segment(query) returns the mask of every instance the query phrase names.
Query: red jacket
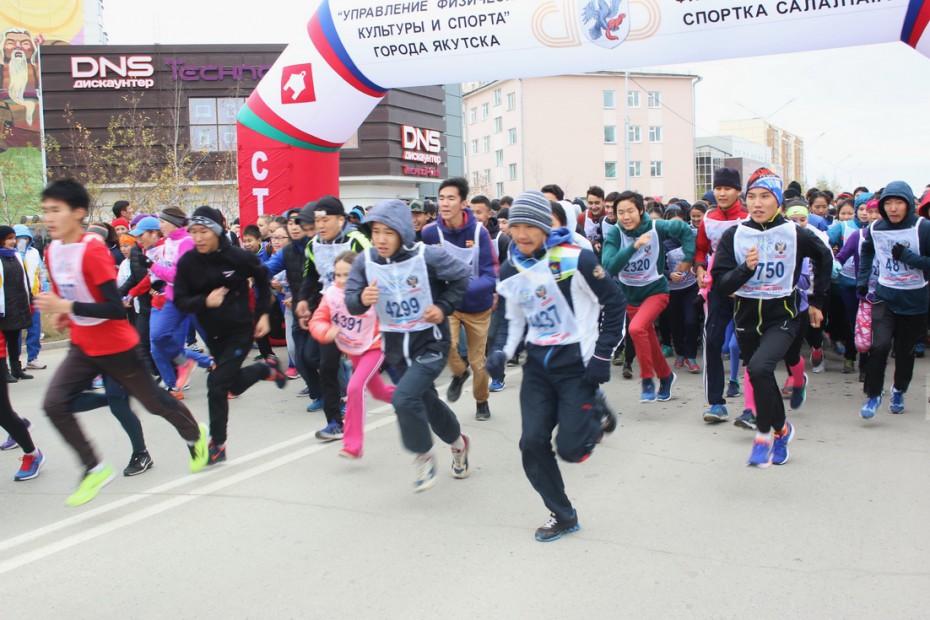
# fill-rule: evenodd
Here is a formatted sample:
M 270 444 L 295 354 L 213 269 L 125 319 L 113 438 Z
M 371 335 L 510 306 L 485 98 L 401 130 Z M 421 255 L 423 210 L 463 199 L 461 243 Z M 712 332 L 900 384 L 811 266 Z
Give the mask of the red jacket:
M 707 255 L 712 252 L 711 242 L 706 233 L 704 221 L 709 218 L 714 220 L 723 221 L 744 219 L 748 216 L 748 212 L 743 206 L 740 200 L 738 201 L 727 210 L 716 207 L 707 212 L 701 222 L 698 229 L 694 262 L 695 266 L 707 267 Z

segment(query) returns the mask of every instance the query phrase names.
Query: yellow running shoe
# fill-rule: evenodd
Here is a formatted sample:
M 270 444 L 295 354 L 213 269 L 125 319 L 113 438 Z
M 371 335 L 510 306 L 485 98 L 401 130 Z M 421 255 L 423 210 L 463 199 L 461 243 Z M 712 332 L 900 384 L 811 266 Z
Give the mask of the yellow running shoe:
M 81 481 L 76 491 L 66 500 L 66 504 L 70 506 L 80 506 L 94 499 L 98 494 L 100 490 L 114 479 L 115 475 L 113 467 L 106 463 L 102 470 L 98 472 L 88 472 Z
M 199 423 L 200 432 L 200 436 L 195 445 L 189 448 L 191 456 L 190 463 L 190 469 L 192 473 L 198 473 L 206 467 L 209 459 L 208 436 L 208 428 L 204 425 Z

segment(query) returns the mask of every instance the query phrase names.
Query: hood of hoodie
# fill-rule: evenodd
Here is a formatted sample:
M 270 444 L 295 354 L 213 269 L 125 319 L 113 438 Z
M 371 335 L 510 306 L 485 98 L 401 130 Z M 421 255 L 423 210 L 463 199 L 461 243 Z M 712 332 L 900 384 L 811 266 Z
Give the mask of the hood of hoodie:
M 400 235 L 403 247 L 410 248 L 416 244 L 416 235 L 414 229 L 409 207 L 402 201 L 395 199 L 379 201 L 368 213 L 365 220 L 368 225 L 378 221 L 396 231 Z
M 18 224 L 13 226 L 14 231 L 17 238 L 23 237 L 29 239 L 30 244 L 34 241 L 34 237 L 27 226 L 20 224 Z
M 463 223 L 461 227 L 457 229 L 452 229 L 447 226 L 441 217 L 438 217 L 435 222 L 438 227 L 445 233 L 453 233 L 468 227 L 474 221 L 477 225 L 477 220 L 470 208 L 466 206 L 463 209 Z
M 878 205 L 878 209 L 884 222 L 891 229 L 912 227 L 915 223 L 917 216 L 915 212 L 915 198 L 912 190 L 906 182 L 902 181 L 892 181 L 885 187 Z M 894 224 L 889 221 L 884 206 L 884 202 L 891 197 L 903 199 L 908 205 L 907 214 L 901 222 Z
M 930 214 L 927 213 L 930 212 L 930 189 L 924 195 L 922 200 L 918 209 L 918 215 L 926 219 L 930 219 Z

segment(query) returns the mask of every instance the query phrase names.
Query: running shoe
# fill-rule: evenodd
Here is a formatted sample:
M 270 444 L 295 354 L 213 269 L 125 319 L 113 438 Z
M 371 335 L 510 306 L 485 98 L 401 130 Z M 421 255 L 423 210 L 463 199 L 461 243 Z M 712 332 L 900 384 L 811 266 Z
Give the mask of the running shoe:
M 844 362 L 843 371 L 842 369 L 843 374 L 853 374 L 855 371 L 855 361 L 847 359 Z
M 294 367 L 289 367 L 285 373 L 288 379 L 297 379 L 299 376 L 298 370 Z
M 762 468 L 766 468 L 773 463 L 773 439 L 768 435 L 757 433 L 756 437 L 753 443 L 751 454 L 746 464 Z
M 674 355 L 674 350 L 672 346 L 668 345 L 662 345 L 661 347 L 662 353 L 664 357 L 670 357 Z
M 598 440 L 598 443 L 603 440 L 604 434 L 611 434 L 617 429 L 617 415 L 608 402 L 604 393 L 600 388 L 595 391 L 595 409 L 600 413 L 601 421 L 601 435 Z
M 465 445 L 462 450 L 458 450 L 451 448 L 453 460 L 452 465 L 452 469 L 453 477 L 459 479 L 463 479 L 468 477 L 469 471 L 468 455 L 470 447 L 470 440 L 466 434 L 461 435 Z
M 860 416 L 864 419 L 873 419 L 882 401 L 882 396 L 876 396 L 874 397 L 869 397 L 860 410 Z
M 152 467 L 153 467 L 154 463 L 147 451 L 143 451 L 139 452 L 134 452 L 128 464 L 123 471 L 123 476 L 128 477 L 135 476 L 143 473 Z
M 506 386 L 504 380 L 492 380 L 490 384 L 490 389 L 489 387 L 490 392 L 500 392 L 504 390 Z
M 323 398 L 317 398 L 310 402 L 306 409 L 307 412 L 315 412 L 319 411 L 323 409 Z
M 192 359 L 188 358 L 184 363 L 176 367 L 176 371 L 177 379 L 175 383 L 176 386 L 184 386 L 188 384 L 192 372 L 197 366 L 196 362 Z
M 211 440 L 209 444 L 209 456 L 208 465 L 214 465 L 226 461 L 227 456 L 226 453 L 226 447 L 225 443 L 219 446 L 218 446 Z
M 749 430 L 757 430 L 757 425 L 755 415 L 751 409 L 745 409 L 741 415 L 733 422 L 735 426 Z
M 803 385 L 799 387 L 795 386 L 792 391 L 790 399 L 790 408 L 793 410 L 799 409 L 805 404 L 807 393 L 807 388 L 810 381 L 806 372 L 804 375 L 804 381 Z
M 481 421 L 485 421 L 490 419 L 491 415 L 489 408 L 488 402 L 487 401 L 483 403 L 477 403 L 476 414 L 476 420 Z
M 612 357 L 612 366 L 623 366 L 625 362 L 625 357 L 624 352 L 621 350 L 614 353 Z
M 181 390 L 175 387 L 168 390 L 172 397 L 179 401 L 184 400 L 185 396 Z
M 519 366 L 520 362 L 520 358 L 519 354 L 515 354 L 509 361 L 508 359 L 506 366 L 509 367 L 515 367 Z
M 32 370 L 37 370 L 46 369 L 48 366 L 37 359 L 27 361 L 26 368 Z
M 789 453 L 788 446 L 795 436 L 795 429 L 791 423 L 786 421 L 785 428 L 781 433 L 776 433 L 774 438 L 772 456 L 772 462 L 777 465 L 783 465 L 788 461 Z
M 577 517 L 577 512 L 574 512 L 571 518 L 563 521 L 559 520 L 554 513 L 551 513 L 549 519 L 540 527 L 535 531 L 535 539 L 540 542 L 551 542 L 559 539 L 565 534 L 577 532 L 580 528 Z
M 671 389 L 677 379 L 676 373 L 672 372 L 669 376 L 659 381 L 658 391 L 656 395 L 656 400 L 663 402 L 667 401 L 671 399 Z
M 904 392 L 898 390 L 894 387 L 892 387 L 891 394 L 891 401 L 889 407 L 890 413 L 895 414 L 903 413 L 905 409 L 904 400 Z
M 113 468 L 108 464 L 103 464 L 99 471 L 94 472 L 92 471 L 85 473 L 75 492 L 67 498 L 66 504 L 70 506 L 77 506 L 82 505 L 94 499 L 102 488 L 108 484 L 116 477 Z
M 450 403 L 454 403 L 460 398 L 463 386 L 470 376 L 470 372 L 467 368 L 462 375 L 453 377 L 447 391 L 447 401 Z
M 354 452 L 343 447 L 337 454 L 342 458 L 351 459 L 358 459 L 362 458 L 362 452 Z
M 334 420 L 325 427 L 314 434 L 316 438 L 326 442 L 329 442 L 342 439 L 344 433 L 342 425 L 338 422 Z
M 92 382 L 92 389 L 96 390 L 104 388 L 104 382 L 102 376 L 98 375 Z
M 846 354 L 846 349 L 845 345 L 841 342 L 834 342 L 833 349 L 838 355 L 842 356 Z
M 628 363 L 624 363 L 622 373 L 623 379 L 632 379 L 633 375 L 632 364 Z
M 203 424 L 199 424 L 200 435 L 197 441 L 194 445 L 189 447 L 190 455 L 190 469 L 192 473 L 197 473 L 203 470 L 207 465 L 209 458 L 208 435 L 208 428 Z
M 23 481 L 33 479 L 39 475 L 39 471 L 44 465 L 46 460 L 41 451 L 37 449 L 35 455 L 30 454 L 26 454 L 21 457 L 21 466 L 14 476 L 14 481 Z
M 914 352 L 914 356 L 918 358 L 923 358 L 925 355 L 925 343 L 918 343 L 915 347 Z
M 309 395 L 309 387 L 306 387 L 302 389 L 295 395 L 298 397 L 308 397 Z
M 861 383 L 864 383 L 866 379 L 866 368 L 860 365 L 859 370 L 859 377 L 858 381 Z
M 724 404 L 715 404 L 703 413 L 703 421 L 710 423 L 716 423 L 725 422 L 728 418 L 728 412 Z
M 699 373 L 701 369 L 696 362 L 696 360 L 692 358 L 687 358 L 685 361 L 685 366 L 690 373 L 695 374 Z
M 656 391 L 654 382 L 652 378 L 642 379 L 641 398 L 640 403 L 651 403 L 656 401 Z
M 682 356 L 677 356 L 674 363 L 674 367 L 679 368 L 685 367 L 684 366 L 684 357 Z
M 415 470 L 414 487 L 415 492 L 421 492 L 433 487 L 437 483 L 435 464 L 435 458 L 431 453 L 415 457 L 414 466 Z
M 823 347 L 820 348 L 812 349 L 810 357 L 811 368 L 812 372 L 819 374 L 825 372 L 825 364 L 823 352 Z
M 268 381 L 273 381 L 279 389 L 283 389 L 287 382 L 287 376 L 285 375 L 283 367 L 279 359 L 276 356 L 272 355 L 267 357 L 264 361 L 270 370 L 269 375 L 266 379 Z
M 793 377 L 789 376 L 787 379 L 785 384 L 781 391 L 781 393 L 783 398 L 790 397 L 793 392 Z
M 7 440 L 0 444 L 0 451 L 5 451 L 17 448 L 19 444 L 11 437 L 13 436 L 8 436 Z M 30 430 L 32 427 L 31 423 L 25 418 L 21 418 L 26 426 L 27 430 Z
M 728 381 L 728 385 L 726 395 L 729 398 L 734 398 L 740 396 L 740 386 L 738 381 L 732 379 Z

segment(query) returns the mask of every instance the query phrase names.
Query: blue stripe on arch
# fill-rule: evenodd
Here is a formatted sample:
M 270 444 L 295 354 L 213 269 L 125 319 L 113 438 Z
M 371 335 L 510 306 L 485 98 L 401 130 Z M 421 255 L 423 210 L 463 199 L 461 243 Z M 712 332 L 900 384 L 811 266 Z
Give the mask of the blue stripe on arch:
M 329 0 L 323 0 L 319 8 L 317 13 L 322 30 L 334 52 L 349 71 L 363 84 L 369 88 L 381 92 L 386 92 L 388 89 L 378 85 L 367 78 L 358 68 L 352 60 L 342 43 L 339 37 L 334 24 L 331 9 L 329 4 Z
M 901 35 L 901 40 L 908 44 L 921 8 L 925 0 L 910 0 L 902 28 Z

